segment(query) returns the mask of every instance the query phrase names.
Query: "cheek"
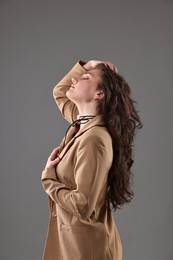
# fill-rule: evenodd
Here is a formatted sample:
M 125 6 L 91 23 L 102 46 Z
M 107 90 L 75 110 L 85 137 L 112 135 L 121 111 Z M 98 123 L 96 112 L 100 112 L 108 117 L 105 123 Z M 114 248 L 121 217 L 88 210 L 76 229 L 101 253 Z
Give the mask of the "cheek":
M 83 96 L 83 94 L 87 94 L 90 90 L 88 85 L 86 84 L 81 84 L 77 85 L 75 89 L 77 95 L 78 94 L 79 94 Z

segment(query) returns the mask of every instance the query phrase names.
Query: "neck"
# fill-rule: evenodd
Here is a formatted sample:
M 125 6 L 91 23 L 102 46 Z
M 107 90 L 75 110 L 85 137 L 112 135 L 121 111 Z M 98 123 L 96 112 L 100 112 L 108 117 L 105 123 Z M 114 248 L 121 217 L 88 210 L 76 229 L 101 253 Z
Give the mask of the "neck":
M 97 114 L 97 104 L 93 102 L 87 103 L 78 103 L 80 102 L 76 103 L 77 109 L 78 107 L 79 114 L 77 119 L 80 119 L 82 117 L 89 116 L 93 116 L 95 117 Z M 87 121 L 87 123 L 91 121 L 93 118 L 89 118 Z M 86 124 L 80 124 L 80 128 L 81 128 Z
M 78 105 L 77 106 L 79 112 L 79 116 L 91 116 L 89 115 L 93 116 L 97 115 L 96 105 L 91 103 L 90 104 L 86 104 Z

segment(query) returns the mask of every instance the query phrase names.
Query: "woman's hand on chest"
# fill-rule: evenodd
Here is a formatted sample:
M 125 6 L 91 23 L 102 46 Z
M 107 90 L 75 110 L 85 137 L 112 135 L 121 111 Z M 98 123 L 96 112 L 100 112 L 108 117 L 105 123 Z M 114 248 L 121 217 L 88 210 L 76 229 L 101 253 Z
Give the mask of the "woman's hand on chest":
M 59 155 L 60 148 L 58 147 L 54 149 L 48 158 L 45 168 L 48 168 L 46 169 L 54 167 L 59 163 L 61 159 Z

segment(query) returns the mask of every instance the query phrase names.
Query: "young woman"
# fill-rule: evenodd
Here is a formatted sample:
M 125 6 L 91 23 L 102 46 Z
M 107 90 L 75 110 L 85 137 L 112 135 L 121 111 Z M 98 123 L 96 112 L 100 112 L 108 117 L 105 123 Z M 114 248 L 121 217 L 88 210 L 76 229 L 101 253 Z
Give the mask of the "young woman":
M 79 61 L 71 70 L 54 88 L 53 93 L 56 102 L 62 114 L 67 121 L 71 123 L 60 146 L 54 149 L 49 157 L 42 175 L 42 182 L 45 192 L 49 195 L 50 209 L 50 221 L 43 259 L 46 260 L 122 260 L 122 249 L 120 237 L 114 221 L 111 208 L 117 209 L 125 203 L 130 202 L 133 195 L 130 185 L 131 181 L 132 151 L 133 139 L 137 128 L 142 126 L 140 119 L 135 109 L 134 102 L 131 98 L 131 93 L 130 88 L 127 83 L 119 74 L 116 67 L 112 63 L 92 60 L 86 63 Z

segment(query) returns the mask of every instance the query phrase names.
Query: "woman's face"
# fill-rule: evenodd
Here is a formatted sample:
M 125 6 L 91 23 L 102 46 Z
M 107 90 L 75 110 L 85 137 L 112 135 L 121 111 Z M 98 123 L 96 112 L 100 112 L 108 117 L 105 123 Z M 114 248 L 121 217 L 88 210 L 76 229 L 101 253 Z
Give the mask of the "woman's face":
M 97 88 L 98 88 L 98 85 L 101 81 L 101 73 L 99 69 L 94 69 L 84 73 L 81 77 L 77 76 L 72 77 L 72 83 L 69 89 L 66 93 L 66 95 L 69 99 L 75 103 L 88 103 L 94 100 L 98 99 L 98 95 L 99 91 Z

